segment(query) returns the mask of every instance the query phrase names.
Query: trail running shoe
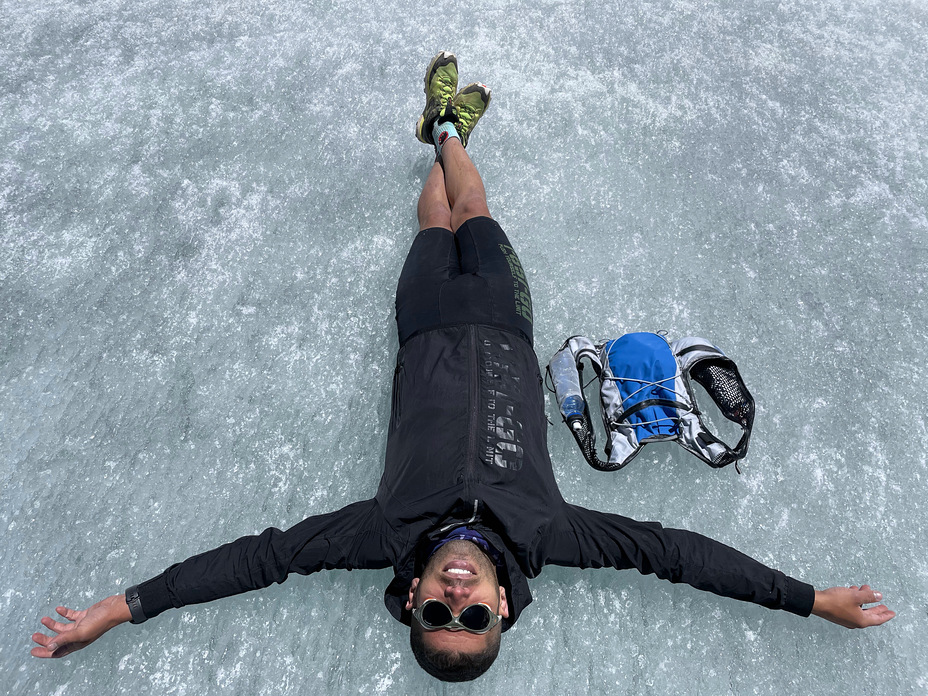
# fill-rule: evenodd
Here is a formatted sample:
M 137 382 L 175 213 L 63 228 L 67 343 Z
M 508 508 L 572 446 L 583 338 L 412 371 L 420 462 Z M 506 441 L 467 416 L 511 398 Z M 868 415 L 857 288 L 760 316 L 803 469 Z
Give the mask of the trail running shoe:
M 464 87 L 453 99 L 452 106 L 457 116 L 454 122 L 455 128 L 460 136 L 462 145 L 466 147 L 469 136 L 478 121 L 485 112 L 489 105 L 491 97 L 491 90 L 484 84 L 475 82 Z
M 458 80 L 457 60 L 454 54 L 446 51 L 441 51 L 432 59 L 427 70 L 425 78 L 425 92 L 427 99 L 426 106 L 416 126 L 416 135 L 418 140 L 427 144 L 433 144 L 432 131 L 433 124 L 446 105 L 454 98 Z

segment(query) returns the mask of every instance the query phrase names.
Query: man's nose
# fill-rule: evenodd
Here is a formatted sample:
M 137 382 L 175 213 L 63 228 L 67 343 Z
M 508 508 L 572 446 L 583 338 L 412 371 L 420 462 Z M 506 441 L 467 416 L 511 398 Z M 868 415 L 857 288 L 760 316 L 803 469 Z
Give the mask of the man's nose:
M 446 586 L 444 594 L 447 599 L 452 600 L 463 600 L 468 598 L 471 594 L 471 590 L 469 587 L 462 585 L 455 584 L 453 585 Z

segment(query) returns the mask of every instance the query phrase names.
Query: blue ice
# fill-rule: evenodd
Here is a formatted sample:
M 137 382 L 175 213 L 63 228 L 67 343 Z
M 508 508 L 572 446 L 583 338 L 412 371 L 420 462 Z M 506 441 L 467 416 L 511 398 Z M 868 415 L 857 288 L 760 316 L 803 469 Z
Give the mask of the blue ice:
M 467 3 L 241 2 L 9 1 L 0 6 L 0 498 L 0 682 L 11 695 L 432 693 L 635 694 L 919 694 L 928 691 L 925 408 L 928 253 L 928 11 L 922 3 L 787 2 Z M 167 613 L 141 626 L 121 626 L 86 650 L 56 662 L 30 658 L 30 635 L 57 604 L 81 607 L 158 573 L 175 561 L 269 526 L 283 527 L 373 494 L 382 464 L 394 353 L 393 292 L 415 225 L 415 202 L 432 157 L 413 136 L 427 60 L 440 48 L 458 53 L 462 80 L 491 84 L 495 99 L 467 148 L 485 179 L 491 211 L 507 231 L 530 274 L 539 361 L 544 364 L 569 334 L 605 339 L 639 329 L 709 337 L 736 359 L 759 407 L 745 474 L 711 470 L 673 445 L 652 446 L 621 473 L 604 475 L 587 467 L 549 400 L 551 453 L 562 492 L 570 502 L 702 532 L 819 587 L 871 582 L 899 616 L 885 627 L 859 632 L 727 600 L 631 573 L 550 568 L 531 584 L 536 601 L 504 640 L 500 660 L 481 681 L 451 690 L 421 672 L 380 599 L 390 571 L 317 574 L 249 595 Z

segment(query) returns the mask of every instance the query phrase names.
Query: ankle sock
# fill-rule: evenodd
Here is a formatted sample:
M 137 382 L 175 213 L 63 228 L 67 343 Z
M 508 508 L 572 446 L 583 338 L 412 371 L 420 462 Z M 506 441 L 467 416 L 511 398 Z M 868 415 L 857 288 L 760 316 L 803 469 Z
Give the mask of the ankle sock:
M 442 123 L 435 122 L 432 133 L 437 154 L 440 158 L 442 146 L 448 138 L 457 138 L 460 142 L 460 137 L 452 121 L 447 121 Z

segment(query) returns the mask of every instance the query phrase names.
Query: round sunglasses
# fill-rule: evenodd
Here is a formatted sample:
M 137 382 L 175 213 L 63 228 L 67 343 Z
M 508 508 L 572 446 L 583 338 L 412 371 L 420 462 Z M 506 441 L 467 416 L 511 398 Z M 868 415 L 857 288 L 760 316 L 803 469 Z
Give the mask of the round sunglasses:
M 482 603 L 471 604 L 464 608 L 456 617 L 450 607 L 441 600 L 430 598 L 413 611 L 413 615 L 426 630 L 463 630 L 476 634 L 485 634 L 501 621 L 502 616 L 496 613 L 489 605 Z

